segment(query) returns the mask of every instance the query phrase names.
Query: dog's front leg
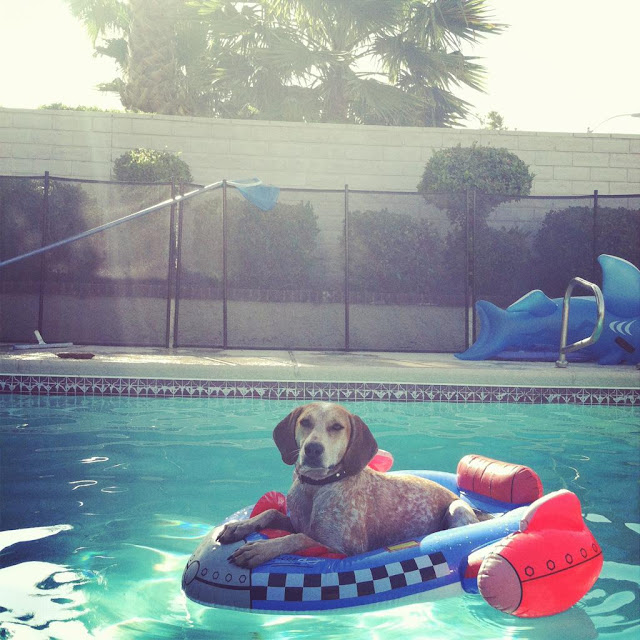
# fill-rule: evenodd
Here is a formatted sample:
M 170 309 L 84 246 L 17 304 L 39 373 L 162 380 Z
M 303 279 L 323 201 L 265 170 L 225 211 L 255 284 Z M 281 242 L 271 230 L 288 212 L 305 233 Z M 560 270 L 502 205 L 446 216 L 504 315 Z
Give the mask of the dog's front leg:
M 230 561 L 243 568 L 253 568 L 281 555 L 294 553 L 301 550 L 309 547 L 318 546 L 318 543 L 305 534 L 299 533 L 292 534 L 279 538 L 250 542 L 237 549 L 229 558 Z
M 240 540 L 251 534 L 259 531 L 265 528 L 274 528 L 289 531 L 293 530 L 289 517 L 274 509 L 269 509 L 247 520 L 231 522 L 226 524 L 218 536 L 216 540 L 223 544 L 229 544 Z

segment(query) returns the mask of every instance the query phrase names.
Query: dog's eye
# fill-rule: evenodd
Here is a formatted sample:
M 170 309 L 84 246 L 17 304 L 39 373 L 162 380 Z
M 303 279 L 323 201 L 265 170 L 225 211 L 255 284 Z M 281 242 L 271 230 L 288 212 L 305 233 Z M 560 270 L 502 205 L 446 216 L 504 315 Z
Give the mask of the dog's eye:
M 344 426 L 338 423 L 335 423 L 330 426 L 331 431 L 340 431 L 344 429 Z
M 304 428 L 310 428 L 311 426 L 311 421 L 307 418 L 302 418 L 304 419 L 300 420 L 300 426 Z

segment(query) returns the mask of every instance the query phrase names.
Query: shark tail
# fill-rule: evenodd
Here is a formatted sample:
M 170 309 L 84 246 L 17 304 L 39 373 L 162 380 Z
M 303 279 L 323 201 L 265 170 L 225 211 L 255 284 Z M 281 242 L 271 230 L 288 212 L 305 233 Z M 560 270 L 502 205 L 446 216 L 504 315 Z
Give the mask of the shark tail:
M 598 258 L 603 274 L 603 294 L 607 309 L 621 318 L 632 318 L 640 315 L 640 271 L 636 266 L 624 259 L 602 253 Z
M 465 360 L 481 360 L 493 357 L 502 351 L 506 346 L 506 331 L 508 319 L 508 315 L 506 311 L 485 300 L 481 300 L 476 303 L 476 310 L 478 318 L 480 322 L 480 331 L 477 340 L 465 351 L 455 355 L 458 359 Z

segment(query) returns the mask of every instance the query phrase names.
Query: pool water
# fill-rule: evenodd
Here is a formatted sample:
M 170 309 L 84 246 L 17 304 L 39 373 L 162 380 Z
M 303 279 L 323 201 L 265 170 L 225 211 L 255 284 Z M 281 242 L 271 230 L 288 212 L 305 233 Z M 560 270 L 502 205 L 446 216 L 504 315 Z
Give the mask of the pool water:
M 429 468 L 453 472 L 460 457 L 471 452 L 531 466 L 539 473 L 547 492 L 567 487 L 578 495 L 589 525 L 604 550 L 605 564 L 599 581 L 580 603 L 562 615 L 536 620 L 517 619 L 494 610 L 476 595 L 367 613 L 313 616 L 265 615 L 207 608 L 188 601 L 180 589 L 183 566 L 203 535 L 227 515 L 273 489 L 287 492 L 292 470 L 283 465 L 270 437 L 273 428 L 296 404 L 284 401 L 3 396 L 0 400 L 0 638 L 81 640 L 85 638 L 218 639 L 362 638 L 537 639 L 636 638 L 640 627 L 640 533 L 638 499 L 640 409 L 557 405 L 345 403 L 368 423 L 381 447 L 394 453 L 396 469 Z

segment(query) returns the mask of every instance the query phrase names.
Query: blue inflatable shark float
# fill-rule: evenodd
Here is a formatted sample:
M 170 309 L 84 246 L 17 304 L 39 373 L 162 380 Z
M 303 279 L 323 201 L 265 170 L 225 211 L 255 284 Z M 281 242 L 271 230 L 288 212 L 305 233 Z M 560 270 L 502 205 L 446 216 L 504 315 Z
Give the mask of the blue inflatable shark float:
M 559 354 L 563 298 L 550 299 L 541 290 L 533 290 L 504 310 L 487 301 L 477 301 L 476 308 L 480 323 L 480 333 L 475 343 L 463 353 L 456 354 L 457 358 L 464 360 L 482 360 L 492 358 L 513 358 L 524 352 L 522 359 L 555 360 Z M 596 343 L 573 354 L 568 354 L 567 359 L 596 361 L 600 364 L 607 365 L 626 363 L 633 364 L 640 362 L 640 270 L 631 263 L 619 257 L 604 254 L 597 257 L 603 272 L 602 290 L 605 303 L 605 315 L 603 332 Z M 595 325 L 597 316 L 595 297 L 571 297 L 568 336 L 568 345 L 591 335 Z

